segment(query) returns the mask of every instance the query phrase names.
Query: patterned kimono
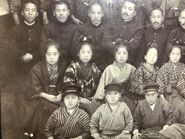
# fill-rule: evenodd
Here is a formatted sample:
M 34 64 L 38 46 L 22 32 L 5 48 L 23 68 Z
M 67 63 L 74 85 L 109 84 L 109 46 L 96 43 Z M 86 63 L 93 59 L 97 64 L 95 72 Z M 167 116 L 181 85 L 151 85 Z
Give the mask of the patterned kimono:
M 71 115 L 67 112 L 66 107 L 61 108 L 57 109 L 49 118 L 46 124 L 45 131 L 46 136 L 48 137 L 52 136 L 56 139 L 67 139 L 74 138 L 78 136 L 82 136 L 83 138 L 84 139 L 89 139 L 90 135 L 89 134 L 89 126 L 90 118 L 88 114 L 82 110 L 77 107 Z
M 177 82 L 177 89 L 184 98 L 185 98 L 185 68 L 180 75 L 179 80 Z
M 34 91 L 35 89 L 35 93 L 39 93 L 43 92 L 52 95 L 57 96 L 59 93 L 60 92 L 63 80 L 63 76 L 64 74 L 65 68 L 64 64 L 62 65 L 59 64 L 53 67 L 52 67 L 44 62 L 39 62 L 41 63 L 38 63 L 32 68 L 31 73 L 31 86 L 32 84 Z M 33 104 L 35 105 L 33 114 L 30 120 L 30 126 L 33 126 L 29 128 L 33 128 L 37 133 L 38 131 L 38 138 L 42 138 L 43 139 L 45 138 L 44 134 L 44 129 L 46 122 L 51 114 L 58 108 L 58 105 L 48 101 L 46 99 L 42 98 L 37 98 L 39 99 L 33 100 Z
M 174 65 L 173 63 L 169 62 L 165 64 L 160 68 L 160 69 L 158 73 L 157 79 L 157 83 L 158 83 L 160 87 L 159 88 L 159 93 L 164 95 L 167 100 L 174 108 L 175 109 L 178 104 L 182 101 L 183 101 L 183 97 L 182 96 L 176 88 L 177 88 L 177 82 L 179 79 L 180 73 L 181 75 L 182 70 L 184 70 L 185 66 L 183 63 L 178 63 Z
M 163 100 L 159 98 L 158 98 L 155 105 L 154 110 L 151 109 L 149 105 L 146 101 L 146 100 L 139 102 L 139 103 L 135 111 L 134 116 L 134 129 L 138 129 L 142 135 L 141 137 L 143 138 L 147 138 L 148 139 L 153 136 L 153 137 L 157 137 L 154 139 L 162 138 L 159 132 L 163 127 L 164 125 L 168 125 L 171 124 L 172 114 L 171 108 L 168 102 Z
M 108 66 L 104 71 L 102 75 L 97 89 L 95 94 L 94 98 L 101 100 L 103 100 L 105 96 L 105 92 L 104 87 L 109 84 L 112 83 L 118 83 L 122 86 L 122 90 L 121 94 L 123 97 L 123 101 L 128 105 L 131 110 L 132 113 L 135 108 L 135 105 L 132 98 L 131 94 L 128 92 L 128 88 L 130 84 L 130 82 L 136 69 L 135 67 L 127 63 L 126 63 L 124 67 L 119 67 L 115 61 L 114 63 Z
M 155 68 L 152 72 L 151 69 L 147 68 L 145 64 L 146 63 L 142 63 L 140 66 L 135 72 L 131 81 L 130 91 L 135 94 L 135 97 L 136 101 L 141 100 L 145 99 L 144 98 L 144 91 L 143 89 L 144 85 L 148 83 L 149 82 L 153 81 L 155 82 L 157 78 L 157 76 L 158 68 Z
M 91 134 L 98 133 L 99 133 L 102 138 L 105 139 L 120 139 L 122 138 L 127 139 L 127 138 L 129 139 L 130 135 L 128 134 L 121 134 L 123 130 L 131 131 L 133 127 L 133 118 L 131 113 L 127 105 L 123 102 L 119 102 L 114 110 L 112 110 L 108 103 L 104 104 L 98 108 L 91 118 L 90 124 L 90 128 Z
M 91 97 L 93 97 L 97 87 L 101 73 L 101 72 L 98 67 L 97 67 L 95 63 L 84 65 L 83 63 L 79 62 L 72 62 L 67 69 L 64 76 L 64 86 L 68 84 L 73 84 L 78 86 L 81 87 L 81 95 L 83 98 L 87 98 L 87 99 L 91 100 Z M 92 103 L 88 105 L 86 104 L 81 103 L 80 107 L 85 110 L 88 114 L 92 115 L 97 108 L 101 104 L 96 103 Z

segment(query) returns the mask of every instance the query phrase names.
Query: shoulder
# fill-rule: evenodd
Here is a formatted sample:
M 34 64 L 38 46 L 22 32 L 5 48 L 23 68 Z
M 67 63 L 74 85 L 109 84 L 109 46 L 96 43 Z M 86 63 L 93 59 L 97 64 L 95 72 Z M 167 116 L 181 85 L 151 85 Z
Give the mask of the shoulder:
M 36 70 L 40 70 L 41 68 L 42 67 L 43 67 L 45 63 L 43 62 L 39 62 L 37 63 L 33 66 L 32 71 Z
M 79 114 L 80 112 L 80 117 L 85 118 L 90 118 L 89 114 L 83 110 L 79 108 L 78 109 Z
M 132 65 L 128 63 L 126 63 L 127 66 L 130 70 L 135 71 L 136 69 L 137 68 Z

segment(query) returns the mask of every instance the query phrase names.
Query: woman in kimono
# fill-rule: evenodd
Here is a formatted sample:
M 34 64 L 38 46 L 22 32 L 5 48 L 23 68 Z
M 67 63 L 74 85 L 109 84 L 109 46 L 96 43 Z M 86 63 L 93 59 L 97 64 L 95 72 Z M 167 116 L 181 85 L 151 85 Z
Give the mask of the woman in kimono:
M 177 82 L 182 71 L 184 70 L 185 66 L 184 64 L 179 62 L 181 57 L 181 49 L 179 45 L 172 45 L 170 50 L 169 57 L 169 62 L 165 63 L 160 69 L 157 76 L 157 82 L 160 86 L 159 88 L 159 92 L 161 97 L 166 99 L 171 105 L 172 103 L 173 108 L 175 109 L 178 104 L 184 100 L 182 96 L 177 89 Z
M 117 83 L 121 85 L 122 86 L 122 90 L 121 95 L 123 100 L 124 100 L 131 110 L 132 113 L 135 108 L 135 105 L 130 93 L 128 93 L 128 88 L 130 84 L 130 82 L 136 69 L 135 67 L 126 62 L 128 58 L 128 52 L 127 47 L 123 42 L 121 39 L 117 39 L 117 40 L 115 43 L 114 56 L 115 60 L 113 64 L 109 65 L 104 71 L 101 77 L 98 87 L 94 96 L 94 99 L 103 100 L 105 96 L 105 92 L 104 87 L 108 84 L 113 83 Z
M 132 79 L 131 82 L 130 90 L 135 96 L 136 104 L 139 101 L 144 99 L 144 89 L 143 91 L 144 84 L 149 83 L 147 82 L 153 81 L 155 82 L 157 78 L 157 75 L 158 69 L 155 65 L 155 64 L 157 61 L 158 51 L 157 53 L 157 48 L 151 45 L 151 47 L 149 47 L 144 57 L 145 61 L 146 62 L 142 63 L 141 64 L 137 70 L 136 70 Z
M 101 73 L 99 69 L 96 65 L 95 63 L 91 63 L 93 52 L 92 48 L 93 46 L 91 39 L 86 36 L 81 36 L 78 48 L 77 54 L 79 58 L 79 60 L 75 62 L 72 62 L 67 69 L 64 76 L 64 86 L 67 84 L 71 84 L 79 86 L 81 89 L 81 103 L 87 105 L 88 105 L 91 103 L 92 97 L 93 97 L 97 87 Z M 91 111 L 86 110 L 90 113 L 93 112 L 92 107 L 91 110 L 89 109 Z
M 36 64 L 32 69 L 31 72 L 31 84 L 36 94 L 32 96 L 34 106 L 34 112 L 29 122 L 28 120 L 28 128 L 27 126 L 28 131 L 32 131 L 32 133 L 35 133 L 36 138 L 41 139 L 45 139 L 45 133 L 44 131 L 46 122 L 51 114 L 58 108 L 58 102 L 61 101 L 61 96 L 60 92 L 63 80 L 63 76 L 65 71 L 65 61 L 61 62 L 63 63 L 58 63 L 61 53 L 60 47 L 58 43 L 57 43 L 52 40 L 47 40 L 46 43 L 45 56 L 45 60 Z M 31 136 L 30 132 L 25 132 L 25 135 Z

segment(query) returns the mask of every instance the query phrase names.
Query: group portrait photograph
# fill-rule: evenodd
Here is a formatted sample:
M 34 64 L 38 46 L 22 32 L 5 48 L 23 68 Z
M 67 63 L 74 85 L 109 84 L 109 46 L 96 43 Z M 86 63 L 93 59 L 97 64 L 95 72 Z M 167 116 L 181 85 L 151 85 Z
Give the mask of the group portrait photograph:
M 0 110 L 0 138 L 5 139 L 185 139 L 185 0 L 0 0 L 0 93 L 1 91 Z

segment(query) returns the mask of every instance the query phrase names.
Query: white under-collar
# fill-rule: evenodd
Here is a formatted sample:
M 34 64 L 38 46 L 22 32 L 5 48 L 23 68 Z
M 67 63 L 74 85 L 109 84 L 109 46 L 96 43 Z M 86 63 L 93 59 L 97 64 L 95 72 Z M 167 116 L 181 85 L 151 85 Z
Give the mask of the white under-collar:
M 156 101 L 153 105 L 149 105 L 152 110 L 153 111 L 155 107 L 156 103 Z
M 33 23 L 28 23 L 28 22 L 24 20 L 24 23 L 29 26 L 31 26 L 35 24 L 35 20 Z

